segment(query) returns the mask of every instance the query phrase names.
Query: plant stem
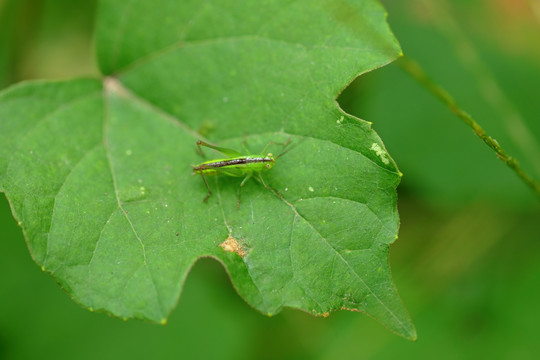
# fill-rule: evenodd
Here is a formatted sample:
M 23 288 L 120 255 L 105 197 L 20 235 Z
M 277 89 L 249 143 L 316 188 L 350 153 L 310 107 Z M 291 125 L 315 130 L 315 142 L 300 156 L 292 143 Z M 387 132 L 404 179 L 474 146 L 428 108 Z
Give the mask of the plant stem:
M 515 171 L 518 176 L 531 188 L 540 196 L 540 183 L 535 180 L 524 172 L 517 161 L 503 150 L 497 141 L 487 134 L 484 130 L 469 114 L 459 107 L 454 98 L 444 89 L 431 80 L 418 64 L 413 60 L 407 57 L 403 57 L 397 61 L 397 64 L 447 106 L 455 114 L 473 129 L 474 133 L 488 145 L 505 164 Z

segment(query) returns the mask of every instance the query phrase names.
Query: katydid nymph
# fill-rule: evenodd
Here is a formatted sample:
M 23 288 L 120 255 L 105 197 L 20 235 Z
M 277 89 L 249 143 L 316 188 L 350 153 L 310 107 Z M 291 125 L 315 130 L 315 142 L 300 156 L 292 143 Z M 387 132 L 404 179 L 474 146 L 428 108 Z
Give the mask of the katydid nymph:
M 212 193 L 205 176 L 224 175 L 236 177 L 245 177 L 240 184 L 237 206 L 239 208 L 241 189 L 247 180 L 256 175 L 263 185 L 268 188 L 260 174 L 262 171 L 269 170 L 274 166 L 276 160 L 287 152 L 287 150 L 276 156 L 271 153 L 265 154 L 265 151 L 270 144 L 278 144 L 270 141 L 260 154 L 252 155 L 244 155 L 234 150 L 215 146 L 198 140 L 197 145 L 200 153 L 202 153 L 201 145 L 215 150 L 223 154 L 229 158 L 219 159 L 206 161 L 195 166 L 193 164 L 193 174 L 200 174 L 208 190 L 208 192 L 202 202 L 206 202 Z M 282 144 L 285 148 L 289 144 L 290 140 Z

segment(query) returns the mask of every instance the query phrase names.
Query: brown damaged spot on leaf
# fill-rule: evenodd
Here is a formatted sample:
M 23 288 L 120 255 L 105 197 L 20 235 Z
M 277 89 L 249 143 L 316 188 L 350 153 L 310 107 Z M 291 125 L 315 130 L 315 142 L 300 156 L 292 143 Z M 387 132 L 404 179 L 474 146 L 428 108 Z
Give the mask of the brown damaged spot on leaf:
M 247 253 L 243 250 L 241 246 L 235 238 L 229 235 L 227 239 L 222 243 L 219 245 L 224 251 L 229 252 L 233 252 L 237 254 L 241 257 L 244 257 Z
M 344 306 L 341 307 L 340 310 L 355 312 L 361 312 L 360 310 L 353 308 L 349 308 L 344 305 Z

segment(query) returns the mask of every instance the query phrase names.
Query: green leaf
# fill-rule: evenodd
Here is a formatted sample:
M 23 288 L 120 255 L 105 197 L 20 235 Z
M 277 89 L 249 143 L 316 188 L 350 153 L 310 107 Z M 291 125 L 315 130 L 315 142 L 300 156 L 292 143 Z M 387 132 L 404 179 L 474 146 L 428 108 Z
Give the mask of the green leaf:
M 76 301 L 92 309 L 103 310 L 122 318 L 138 318 L 164 322 L 176 304 L 189 269 L 200 256 L 214 257 L 225 266 L 237 291 L 252 307 L 271 316 L 285 307 L 299 308 L 321 317 L 339 309 L 366 312 L 403 337 L 416 338 L 415 330 L 392 282 L 388 262 L 389 245 L 396 239 L 399 224 L 395 190 L 401 175 L 370 124 L 342 112 L 334 99 L 356 75 L 387 64 L 400 54 L 400 49 L 385 22 L 385 12 L 377 1 L 270 1 L 266 2 L 194 1 L 107 1 L 101 1 L 97 33 L 98 60 L 105 79 L 82 79 L 60 82 L 34 82 L 16 86 L 0 95 L 0 182 L 22 227 L 34 259 L 60 283 Z M 236 207 L 240 179 L 224 177 L 208 178 L 214 195 L 203 204 L 206 188 L 201 178 L 192 176 L 192 165 L 203 161 L 196 151 L 195 140 L 204 137 L 219 145 L 241 151 L 243 141 L 256 154 L 270 141 L 283 142 L 291 139 L 290 152 L 278 159 L 273 169 L 263 174 L 264 184 L 250 179 L 243 188 L 240 208 Z M 283 147 L 271 144 L 269 150 L 277 155 Z

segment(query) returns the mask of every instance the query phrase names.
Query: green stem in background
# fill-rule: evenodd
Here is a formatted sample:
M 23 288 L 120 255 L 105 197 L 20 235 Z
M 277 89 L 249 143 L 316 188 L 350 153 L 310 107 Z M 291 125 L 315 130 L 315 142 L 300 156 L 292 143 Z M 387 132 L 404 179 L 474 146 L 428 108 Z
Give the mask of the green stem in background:
M 433 23 L 433 28 L 442 34 L 453 45 L 456 58 L 475 79 L 479 93 L 488 105 L 500 115 L 500 119 L 505 127 L 508 135 L 516 147 L 520 149 L 524 157 L 528 158 L 537 176 L 540 176 L 540 148 L 523 118 L 507 97 L 495 78 L 480 56 L 474 45 L 456 20 L 455 4 L 448 0 L 417 0 L 427 11 L 431 13 L 433 18 L 438 20 Z
M 418 64 L 410 58 L 404 57 L 397 61 L 397 64 L 421 84 L 435 96 L 441 100 L 448 108 L 468 125 L 472 128 L 476 135 L 484 141 L 489 147 L 495 151 L 497 156 L 508 166 L 515 171 L 520 178 L 540 196 L 540 183 L 535 180 L 524 172 L 517 161 L 503 150 L 497 141 L 487 134 L 484 130 L 469 114 L 459 107 L 454 98 L 448 92 L 431 80 Z

